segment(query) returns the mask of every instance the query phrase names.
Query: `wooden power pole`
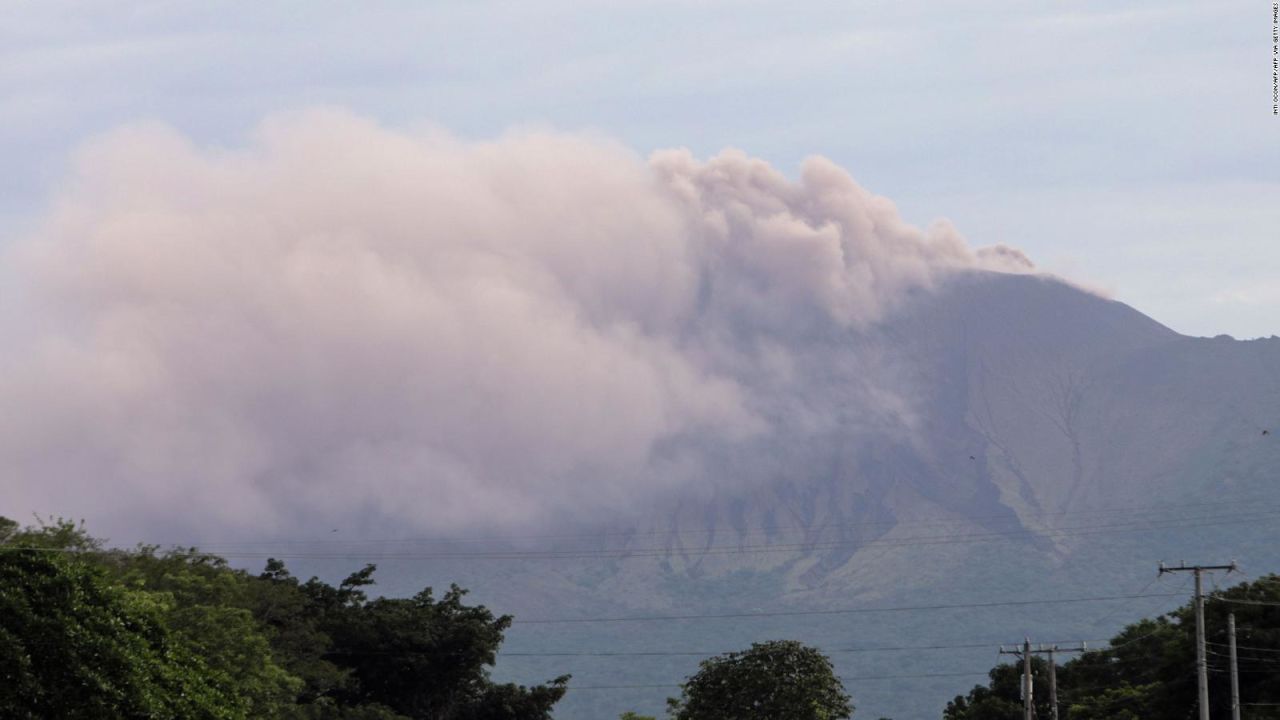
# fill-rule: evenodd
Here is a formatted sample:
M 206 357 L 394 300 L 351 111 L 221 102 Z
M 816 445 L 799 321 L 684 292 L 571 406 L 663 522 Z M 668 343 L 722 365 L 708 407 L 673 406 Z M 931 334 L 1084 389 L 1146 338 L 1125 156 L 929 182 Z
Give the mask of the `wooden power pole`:
M 1240 705 L 1237 660 L 1236 631 L 1234 613 L 1228 615 L 1228 628 L 1231 698 L 1231 706 L 1232 720 L 1240 720 Z
M 1057 692 L 1055 654 L 1061 652 L 1084 652 L 1088 647 L 1083 642 L 1073 647 L 1063 647 L 1056 644 L 1047 645 L 1041 644 L 1033 650 L 1028 637 L 1021 646 L 1007 651 L 1002 645 L 999 653 L 1019 656 L 1023 664 L 1022 691 L 1024 720 L 1032 720 L 1034 713 L 1034 690 L 1032 681 L 1031 658 L 1032 654 L 1046 654 L 1048 661 L 1048 675 L 1051 715 L 1051 720 L 1059 720 L 1059 714 Z
M 1030 645 L 1029 638 L 1025 638 L 1024 643 L 1022 656 L 1023 664 L 1023 678 L 1024 720 L 1032 720 L 1034 714 L 1033 683 Z
M 1023 667 L 1021 682 L 1021 692 L 1023 704 L 1023 720 L 1032 720 L 1034 710 L 1031 659 L 1032 653 L 1029 638 L 1025 638 L 1021 648 L 1016 647 L 1011 650 L 1006 650 L 1002 645 L 999 649 L 1000 654 L 1008 654 L 1017 656 L 1021 658 Z
M 1047 653 L 1049 677 L 1051 712 L 1051 720 L 1059 720 L 1060 716 L 1057 692 L 1055 652 L 1085 652 L 1087 648 L 1086 643 L 1082 642 L 1076 647 L 1061 647 L 1057 645 L 1051 645 L 1046 649 L 1042 646 L 1042 651 Z
M 1196 630 L 1198 694 L 1199 716 L 1200 720 L 1209 720 L 1209 703 L 1204 618 L 1204 607 L 1202 577 L 1204 571 L 1221 570 L 1231 572 L 1237 569 L 1236 564 L 1207 566 L 1197 565 L 1188 566 L 1185 561 L 1178 567 L 1169 567 L 1161 563 L 1159 567 L 1159 574 L 1186 571 L 1194 573 L 1195 589 L 1195 608 Z

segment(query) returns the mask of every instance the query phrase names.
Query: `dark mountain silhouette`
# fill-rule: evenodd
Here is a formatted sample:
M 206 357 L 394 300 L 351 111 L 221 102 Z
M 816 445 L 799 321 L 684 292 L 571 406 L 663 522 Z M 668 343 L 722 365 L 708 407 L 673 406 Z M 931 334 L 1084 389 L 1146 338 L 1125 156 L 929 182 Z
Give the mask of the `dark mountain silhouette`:
M 570 517 L 557 537 L 451 548 L 455 551 L 511 553 L 506 559 L 397 561 L 383 565 L 407 587 L 458 581 L 494 607 L 527 618 L 815 611 L 811 616 L 514 626 L 509 652 L 559 650 L 625 653 L 615 663 L 587 657 L 513 656 L 500 662 L 499 673 L 528 683 L 543 680 L 552 667 L 574 673 L 576 685 L 655 685 L 678 682 L 696 666 L 698 652 L 736 649 L 755 639 L 796 638 L 827 648 L 1013 642 L 1028 634 L 1048 640 L 1105 638 L 1125 622 L 1186 600 L 1177 586 L 1152 585 L 1158 560 L 1192 557 L 1214 562 L 1234 558 L 1260 573 L 1280 567 L 1275 531 L 1280 514 L 1280 445 L 1268 431 L 1280 413 L 1280 338 L 1249 341 L 1181 336 L 1130 307 L 1050 278 L 967 272 L 916 296 L 876 327 L 797 340 L 791 368 L 804 382 L 763 386 L 761 392 L 790 393 L 770 433 L 739 445 L 701 448 L 707 480 L 655 507 L 636 508 L 618 518 Z M 976 682 L 990 665 L 989 651 L 832 655 L 864 716 L 937 717 L 946 700 Z M 621 689 L 570 692 L 558 715 L 565 718 L 614 717 L 625 709 L 658 710 L 667 690 Z M 870 614 L 821 614 L 833 609 L 984 603 L 1005 599 L 1141 595 L 1172 596 L 1061 606 Z M 636 650 L 691 652 L 677 657 L 624 656 Z M 971 668 L 979 677 L 949 678 Z

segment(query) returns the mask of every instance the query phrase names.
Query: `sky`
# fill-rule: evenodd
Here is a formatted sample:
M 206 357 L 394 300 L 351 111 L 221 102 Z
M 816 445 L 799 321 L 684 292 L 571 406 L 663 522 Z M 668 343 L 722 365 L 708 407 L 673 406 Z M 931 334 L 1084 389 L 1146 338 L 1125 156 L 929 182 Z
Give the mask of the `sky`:
M 1183 333 L 1247 338 L 1280 333 L 1280 119 L 1271 114 L 1270 4 L 1257 0 L 1201 2 L 767 2 L 707 0 L 467 2 L 365 3 L 9 2 L 0 34 L 0 148 L 7 169 L 0 181 L 0 242 L 12 244 L 39 222 L 64 181 L 79 147 L 120 126 L 146 122 L 168 125 L 202 146 L 239 148 L 269 115 L 320 106 L 341 108 L 395 128 L 435 126 L 467 139 L 492 139 L 508 131 L 535 128 L 605 137 L 642 154 L 685 147 L 702 159 L 736 147 L 794 176 L 810 154 L 829 158 L 871 191 L 892 199 L 909 222 L 922 226 L 945 217 L 974 245 L 1008 244 L 1024 250 L 1040 267 L 1097 287 Z
M 904 363 L 871 345 L 829 356 L 830 343 L 869 328 L 956 269 L 1049 272 L 1128 303 L 1182 333 L 1253 338 L 1280 332 L 1279 149 L 1270 103 L 1270 12 L 1260 3 L 797 2 L 514 2 L 213 4 L 172 2 L 10 3 L 0 37 L 0 307 L 0 474 L 7 514 L 52 513 L 91 518 L 107 535 L 147 528 L 214 537 L 241 529 L 395 524 L 444 532 L 544 526 L 583 508 L 633 508 L 684 485 L 714 490 L 716 458 L 787 426 L 819 437 L 839 430 L 910 436 L 920 419 Z M 839 374 L 836 399 L 810 380 Z
M 838 343 L 955 268 L 1049 271 L 1127 303 L 1183 334 L 1253 338 L 1280 333 L 1280 118 L 1272 114 L 1272 26 L 1269 0 L 969 0 L 460 0 L 378 1 L 0 0 L 0 515 L 85 517 L 92 533 L 119 542 L 211 544 L 248 538 L 434 536 L 562 527 L 599 509 L 636 511 L 652 499 L 823 471 L 850 434 L 910 438 L 919 429 L 909 361 Z M 814 438 L 775 454 L 766 438 Z

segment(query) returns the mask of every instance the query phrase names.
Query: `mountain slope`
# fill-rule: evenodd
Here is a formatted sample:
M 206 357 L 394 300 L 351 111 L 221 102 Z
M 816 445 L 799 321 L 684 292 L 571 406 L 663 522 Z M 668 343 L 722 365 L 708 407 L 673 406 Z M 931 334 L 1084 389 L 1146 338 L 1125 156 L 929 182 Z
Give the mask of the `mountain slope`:
M 473 560 L 392 561 L 383 565 L 394 591 L 454 581 L 475 589 L 477 599 L 523 618 L 820 611 L 814 616 L 770 615 L 735 619 L 514 626 L 510 653 L 568 652 L 556 657 L 514 656 L 501 660 L 501 676 L 536 683 L 564 670 L 598 691 L 571 692 L 558 715 L 570 719 L 612 717 L 627 709 L 656 711 L 671 690 L 614 686 L 674 684 L 694 669 L 699 653 L 729 650 L 770 637 L 793 637 L 826 647 L 1007 643 L 1028 635 L 1055 639 L 1106 637 L 1127 619 L 1181 602 L 1183 597 L 1038 607 L 857 615 L 821 614 L 833 609 L 927 606 L 945 601 L 983 605 L 1001 599 L 1142 595 L 1160 559 L 1240 560 L 1260 572 L 1280 567 L 1274 529 L 1280 508 L 1280 339 L 1242 341 L 1183 337 L 1127 306 L 1048 278 L 968 272 L 914 298 L 875 327 L 804 336 L 755 390 L 786 411 L 771 419 L 770 432 L 735 444 L 697 447 L 703 473 L 665 503 L 618 516 L 568 519 L 556 537 L 452 547 L 483 556 Z M 948 697 L 974 678 L 951 680 L 948 674 L 989 667 L 989 651 L 974 650 L 937 655 L 835 655 L 863 714 L 911 718 L 936 717 Z M 625 652 L 674 650 L 685 655 L 628 657 Z M 609 663 L 577 652 L 625 653 Z

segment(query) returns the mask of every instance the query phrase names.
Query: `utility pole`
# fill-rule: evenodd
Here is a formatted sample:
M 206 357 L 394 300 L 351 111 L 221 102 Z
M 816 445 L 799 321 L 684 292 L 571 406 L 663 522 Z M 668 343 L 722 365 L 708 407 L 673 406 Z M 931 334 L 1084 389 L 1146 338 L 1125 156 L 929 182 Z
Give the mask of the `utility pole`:
M 1033 691 L 1031 660 L 1032 653 L 1029 638 L 1025 638 L 1020 649 L 1016 645 L 1014 650 L 1006 650 L 1003 645 L 999 649 L 999 655 L 1010 654 L 1022 658 L 1023 670 L 1021 681 L 1021 692 L 1023 703 L 1023 720 L 1032 720 L 1034 711 L 1033 699 L 1032 695 Z
M 1232 720 L 1240 720 L 1240 709 L 1237 662 L 1235 618 L 1233 613 L 1228 615 L 1228 627 L 1231 697 L 1231 706 Z
M 1024 672 L 1023 676 L 1024 698 L 1024 720 L 1032 720 L 1034 712 L 1032 667 L 1031 660 L 1031 654 L 1029 638 L 1024 639 L 1023 654 L 1023 668 Z
M 1057 692 L 1055 652 L 1084 652 L 1088 649 L 1086 643 L 1082 642 L 1076 647 L 1061 647 L 1057 645 L 1051 645 L 1046 649 L 1042 644 L 1041 651 L 1047 653 L 1048 663 L 1050 692 L 1051 714 L 1051 720 L 1060 720 Z
M 1051 716 L 1051 720 L 1059 720 L 1057 690 L 1056 676 L 1055 647 L 1051 646 L 1047 651 Z
M 1022 690 L 1024 710 L 1024 720 L 1031 720 L 1034 715 L 1034 704 L 1031 665 L 1031 655 L 1036 654 L 1047 654 L 1048 666 L 1051 720 L 1058 720 L 1059 714 L 1057 693 L 1055 653 L 1062 652 L 1083 652 L 1088 649 L 1084 642 L 1075 647 L 1064 647 L 1054 644 L 1048 645 L 1040 644 L 1037 649 L 1032 649 L 1029 639 L 1025 639 L 1020 649 L 1006 650 L 1002 645 L 999 650 L 1000 654 L 1010 654 L 1021 657 L 1023 664 Z
M 1224 570 L 1231 572 L 1238 568 L 1234 561 L 1228 565 L 1203 566 L 1199 565 L 1188 566 L 1184 561 L 1179 567 L 1168 567 L 1160 563 L 1159 574 L 1186 571 L 1193 572 L 1195 583 L 1195 605 L 1196 631 L 1198 691 L 1199 720 L 1210 720 L 1204 621 L 1204 606 L 1202 582 L 1203 571 Z

